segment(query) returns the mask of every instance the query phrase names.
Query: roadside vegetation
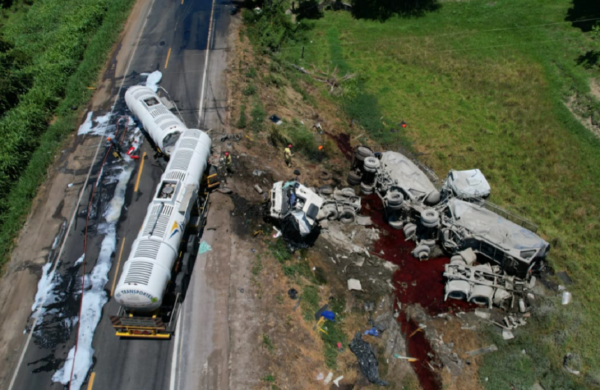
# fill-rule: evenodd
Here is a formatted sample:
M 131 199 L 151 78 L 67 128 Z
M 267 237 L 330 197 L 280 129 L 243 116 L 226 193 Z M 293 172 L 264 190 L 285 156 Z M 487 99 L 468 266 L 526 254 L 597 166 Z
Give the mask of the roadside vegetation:
M 31 203 L 65 137 L 76 129 L 81 115 L 81 109 L 89 100 L 93 92 L 93 86 L 110 50 L 117 39 L 134 0 L 88 0 L 80 1 L 28 0 L 24 1 L 3 1 L 0 11 L 0 86 L 2 93 L 0 100 L 0 132 L 3 137 L 0 147 L 0 250 L 3 254 L 0 260 L 0 265 L 8 261 L 14 240 L 30 210 Z
M 573 294 L 574 303 L 562 307 L 558 294 L 540 298 L 528 325 L 516 331 L 516 340 L 502 341 L 491 328 L 482 335 L 502 347 L 498 353 L 487 355 L 480 372 L 481 384 L 488 389 L 527 388 L 538 382 L 545 388 L 575 389 L 600 383 L 600 363 L 593 340 L 600 339 L 600 267 L 596 258 L 600 252 L 600 228 L 597 217 L 600 206 L 600 142 L 597 135 L 600 123 L 600 28 L 594 18 L 600 18 L 600 7 L 589 2 L 567 0 L 501 1 L 474 0 L 466 2 L 431 3 L 424 9 L 370 14 L 365 11 L 323 11 L 307 17 L 285 16 L 286 2 L 259 14 L 244 10 L 247 33 L 256 48 L 274 62 L 289 84 L 310 83 L 319 95 L 339 104 L 346 118 L 342 130 L 361 140 L 371 139 L 388 149 L 403 147 L 414 151 L 443 178 L 449 169 L 481 168 L 492 185 L 493 201 L 539 224 L 539 234 L 551 243 L 550 264 L 554 270 L 566 270 L 576 283 L 568 288 Z M 576 354 L 573 363 L 582 374 L 574 377 L 562 367 L 566 353 Z M 325 74 L 338 81 L 334 88 L 313 76 Z M 312 75 L 303 74 L 291 65 L 305 69 Z M 405 121 L 408 126 L 401 129 L 399 122 Z

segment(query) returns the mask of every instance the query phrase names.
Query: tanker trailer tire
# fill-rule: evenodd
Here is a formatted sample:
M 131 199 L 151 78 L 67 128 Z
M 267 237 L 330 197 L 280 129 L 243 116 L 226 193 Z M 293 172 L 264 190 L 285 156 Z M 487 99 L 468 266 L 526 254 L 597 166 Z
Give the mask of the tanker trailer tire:
M 187 253 L 183 255 L 181 262 L 181 274 L 188 275 L 192 274 L 193 266 L 193 261 L 190 253 Z
M 388 219 L 388 224 L 393 228 L 397 230 L 399 230 L 403 228 L 403 221 L 396 215 L 391 215 Z
M 194 255 L 197 253 L 198 249 L 198 236 L 194 234 L 193 234 L 189 236 L 188 240 L 187 247 L 186 246 L 187 253 Z
M 331 179 L 332 179 L 332 174 L 327 171 L 321 171 L 320 176 L 319 174 L 319 179 L 323 181 L 327 181 Z

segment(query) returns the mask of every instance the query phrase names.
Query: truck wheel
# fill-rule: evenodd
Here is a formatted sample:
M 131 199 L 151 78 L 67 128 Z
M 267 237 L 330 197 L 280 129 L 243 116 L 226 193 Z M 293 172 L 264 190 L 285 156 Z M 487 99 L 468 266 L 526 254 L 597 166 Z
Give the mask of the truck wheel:
M 182 272 L 181 272 L 176 276 L 175 280 L 175 284 L 174 293 L 177 294 L 183 295 L 185 290 L 184 289 L 184 280 L 186 275 Z
M 332 177 L 331 173 L 330 173 L 326 171 L 322 171 L 319 176 L 319 179 L 323 181 L 326 181 L 331 179 Z
M 342 210 L 341 216 L 340 217 L 340 221 L 345 224 L 349 224 L 355 221 L 356 216 L 353 209 L 349 207 L 345 206 Z
M 388 224 L 393 228 L 398 230 L 402 229 L 403 225 L 403 221 L 397 216 L 399 215 L 391 215 L 388 220 Z
M 405 224 L 403 230 L 405 237 L 406 240 L 412 239 L 416 232 L 417 228 L 417 226 L 416 225 L 412 223 L 407 223 L 409 224 Z
M 374 153 L 370 148 L 363 146 L 358 146 L 355 151 L 355 156 L 362 156 L 364 161 L 364 157 L 369 157 L 374 155 Z
M 436 245 L 436 241 L 433 239 L 425 239 L 427 240 L 422 240 L 420 241 L 420 245 L 424 245 L 429 247 L 431 249 Z
M 187 253 L 183 255 L 182 260 L 181 272 L 186 275 L 191 275 L 193 269 L 195 254 L 193 254 Z
M 347 197 L 355 197 L 356 195 L 356 193 L 354 189 L 352 188 L 346 187 L 348 188 L 344 188 L 339 192 L 343 195 Z
M 374 186 L 369 184 L 361 183 L 360 185 L 361 193 L 365 195 L 369 195 L 373 193 Z
M 423 225 L 424 226 L 430 228 L 434 228 L 438 226 L 439 222 L 439 213 L 434 209 L 426 209 L 421 212 L 421 221 Z
M 347 179 L 348 184 L 352 186 L 359 185 L 361 181 L 361 175 L 353 171 L 348 174 Z
M 325 214 L 327 215 L 327 219 L 331 221 L 339 219 L 338 218 L 339 214 L 336 206 L 334 205 L 327 205 L 325 209 Z
M 430 249 L 428 246 L 424 245 L 418 245 L 412 252 L 413 256 L 414 256 L 421 261 L 429 259 Z
M 375 173 L 379 169 L 380 165 L 380 161 L 375 157 L 371 156 L 372 157 L 366 157 L 364 161 L 364 169 L 366 172 Z
M 333 191 L 332 187 L 328 185 L 327 185 L 320 187 L 318 190 L 319 195 L 325 195 L 327 196 L 332 195 Z

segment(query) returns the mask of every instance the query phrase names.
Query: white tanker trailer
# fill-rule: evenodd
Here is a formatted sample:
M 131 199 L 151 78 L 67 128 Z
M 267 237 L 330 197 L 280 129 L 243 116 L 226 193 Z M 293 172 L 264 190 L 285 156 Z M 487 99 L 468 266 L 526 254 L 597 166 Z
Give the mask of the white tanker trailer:
M 180 136 L 187 128 L 184 123 L 163 104 L 158 96 L 151 88 L 144 86 L 133 86 L 128 89 L 125 94 L 125 100 L 128 107 L 135 117 L 142 122 L 144 129 L 152 140 L 159 151 L 169 157 L 175 149 L 176 144 Z
M 208 173 L 208 161 L 211 151 L 212 141 L 205 132 L 195 129 L 188 129 L 178 121 L 177 134 L 169 129 L 169 134 L 178 138 L 172 149 L 166 148 L 171 156 L 147 211 L 141 230 L 132 245 L 129 257 L 125 263 L 114 293 L 115 300 L 121 305 L 118 314 L 110 317 L 118 337 L 170 338 L 174 330 L 176 316 L 182 296 L 185 292 L 197 253 L 197 235 L 194 229 L 203 226 L 208 204 L 207 187 L 201 184 L 204 175 Z M 165 138 L 156 125 L 160 118 L 142 110 L 142 116 L 132 109 L 158 97 L 146 87 L 132 87 L 126 93 L 126 101 L 131 110 L 140 120 L 158 146 Z

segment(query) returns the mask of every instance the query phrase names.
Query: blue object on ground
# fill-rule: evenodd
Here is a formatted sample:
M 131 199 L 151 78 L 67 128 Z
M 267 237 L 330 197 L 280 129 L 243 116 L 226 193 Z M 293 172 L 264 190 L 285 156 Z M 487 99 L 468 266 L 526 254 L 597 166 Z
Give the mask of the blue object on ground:
M 364 335 L 371 335 L 377 337 L 379 336 L 379 333 L 376 327 L 373 327 L 364 332 Z
M 321 316 L 330 321 L 335 322 L 335 313 L 331 311 L 323 311 L 321 314 Z

